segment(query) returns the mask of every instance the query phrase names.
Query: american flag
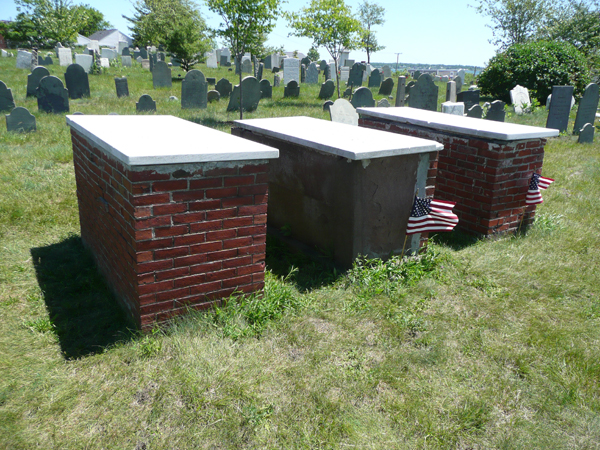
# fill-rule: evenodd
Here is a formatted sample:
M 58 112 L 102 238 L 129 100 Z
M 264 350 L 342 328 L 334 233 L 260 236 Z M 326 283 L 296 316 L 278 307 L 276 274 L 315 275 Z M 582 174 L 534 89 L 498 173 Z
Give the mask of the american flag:
M 456 203 L 432 199 L 423 199 L 415 197 L 413 207 L 408 221 L 406 234 L 412 234 L 424 232 L 439 231 L 450 231 L 455 227 L 458 222 L 458 216 L 451 212 Z
M 526 198 L 526 204 L 528 205 L 539 204 L 543 202 L 541 194 L 540 189 L 547 189 L 550 184 L 555 181 L 552 179 L 543 177 L 538 174 L 534 173 L 531 178 L 528 192 Z

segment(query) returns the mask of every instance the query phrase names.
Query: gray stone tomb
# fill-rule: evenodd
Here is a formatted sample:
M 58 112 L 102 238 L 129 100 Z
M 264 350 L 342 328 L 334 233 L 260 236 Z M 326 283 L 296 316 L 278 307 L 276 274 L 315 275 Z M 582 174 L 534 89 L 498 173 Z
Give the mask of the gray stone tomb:
M 50 74 L 49 70 L 45 67 L 41 66 L 37 66 L 39 67 L 34 68 L 32 72 L 27 76 L 27 84 L 26 97 L 35 97 L 37 88 L 41 79 L 46 76 L 49 76 Z
M 83 67 L 77 64 L 72 64 L 67 67 L 64 77 L 65 77 L 66 88 L 68 89 L 70 99 L 77 99 L 85 97 L 90 97 L 90 91 L 88 75 Z
M 586 88 L 582 98 L 580 99 L 574 126 L 574 133 L 576 133 L 583 128 L 585 124 L 594 124 L 598 106 L 600 94 L 598 85 L 594 83 L 590 83 Z
M 126 77 L 118 78 L 116 76 L 115 81 L 116 93 L 118 98 L 125 97 L 129 97 L 128 82 Z
M 553 86 L 550 106 L 547 119 L 546 128 L 557 129 L 562 132 L 567 130 L 568 126 L 569 116 L 571 109 L 571 99 L 573 95 L 574 87 L 572 86 Z
M 36 119 L 26 108 L 22 107 L 15 107 L 11 113 L 6 115 L 6 123 L 8 132 L 31 132 L 37 130 L 36 125 Z
M 386 78 L 381 84 L 380 89 L 379 87 L 378 95 L 388 96 L 392 95 L 394 84 L 394 82 L 392 78 Z
M 40 80 L 39 85 L 36 91 L 36 95 L 38 104 L 38 110 L 49 113 L 58 113 L 69 112 L 69 101 L 68 90 L 64 86 L 61 80 L 54 76 L 46 76 Z
M 141 96 L 136 104 L 136 111 L 139 112 L 155 112 L 156 110 L 156 103 L 149 94 L 145 94 Z
M 203 73 L 200 70 L 195 69 L 188 71 L 181 84 L 181 107 L 184 109 L 203 109 L 207 107 L 207 98 L 208 84 Z

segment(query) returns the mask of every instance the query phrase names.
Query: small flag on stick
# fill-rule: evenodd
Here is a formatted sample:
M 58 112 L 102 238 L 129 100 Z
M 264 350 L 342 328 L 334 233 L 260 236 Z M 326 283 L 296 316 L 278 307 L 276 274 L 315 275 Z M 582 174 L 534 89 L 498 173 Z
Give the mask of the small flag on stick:
M 526 198 L 526 204 L 528 205 L 539 204 L 543 202 L 541 194 L 540 189 L 547 189 L 549 185 L 555 181 L 552 179 L 543 177 L 538 174 L 534 173 L 531 178 L 528 192 Z
M 408 222 L 406 235 L 425 232 L 442 231 L 451 231 L 458 224 L 458 216 L 451 212 L 456 203 L 432 199 L 423 199 L 415 197 L 413 207 Z

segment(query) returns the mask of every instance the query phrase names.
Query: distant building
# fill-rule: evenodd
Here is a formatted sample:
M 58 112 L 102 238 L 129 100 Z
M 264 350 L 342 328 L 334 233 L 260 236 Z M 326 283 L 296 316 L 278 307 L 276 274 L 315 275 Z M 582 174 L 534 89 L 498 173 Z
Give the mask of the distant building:
M 88 38 L 82 35 L 78 34 L 77 36 L 77 40 L 76 42 L 78 46 L 80 46 L 87 47 L 90 42 L 91 39 Z
M 131 46 L 133 42 L 132 38 L 122 33 L 116 29 L 107 30 L 99 31 L 88 37 L 89 40 L 97 40 L 100 46 L 116 48 L 119 41 L 124 41 L 128 43 L 128 46 Z

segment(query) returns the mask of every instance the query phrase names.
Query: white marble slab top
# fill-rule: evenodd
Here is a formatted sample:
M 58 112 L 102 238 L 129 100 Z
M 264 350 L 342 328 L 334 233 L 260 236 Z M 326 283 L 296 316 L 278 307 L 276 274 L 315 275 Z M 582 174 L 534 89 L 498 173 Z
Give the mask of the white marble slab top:
M 559 134 L 558 130 L 509 123 L 478 119 L 407 107 L 393 107 L 391 108 L 358 108 L 357 111 L 361 116 L 379 118 L 395 122 L 412 124 L 438 130 L 453 132 L 462 135 L 507 141 L 553 137 Z
M 67 124 L 119 160 L 130 166 L 230 161 L 238 161 L 279 158 L 279 150 L 172 116 L 152 115 L 127 116 L 123 115 L 66 115 Z
M 236 126 L 267 136 L 294 143 L 326 153 L 344 157 L 351 160 L 361 160 L 409 154 L 438 151 L 443 149 L 443 145 L 433 141 L 370 129 L 303 116 L 238 120 L 234 122 Z

